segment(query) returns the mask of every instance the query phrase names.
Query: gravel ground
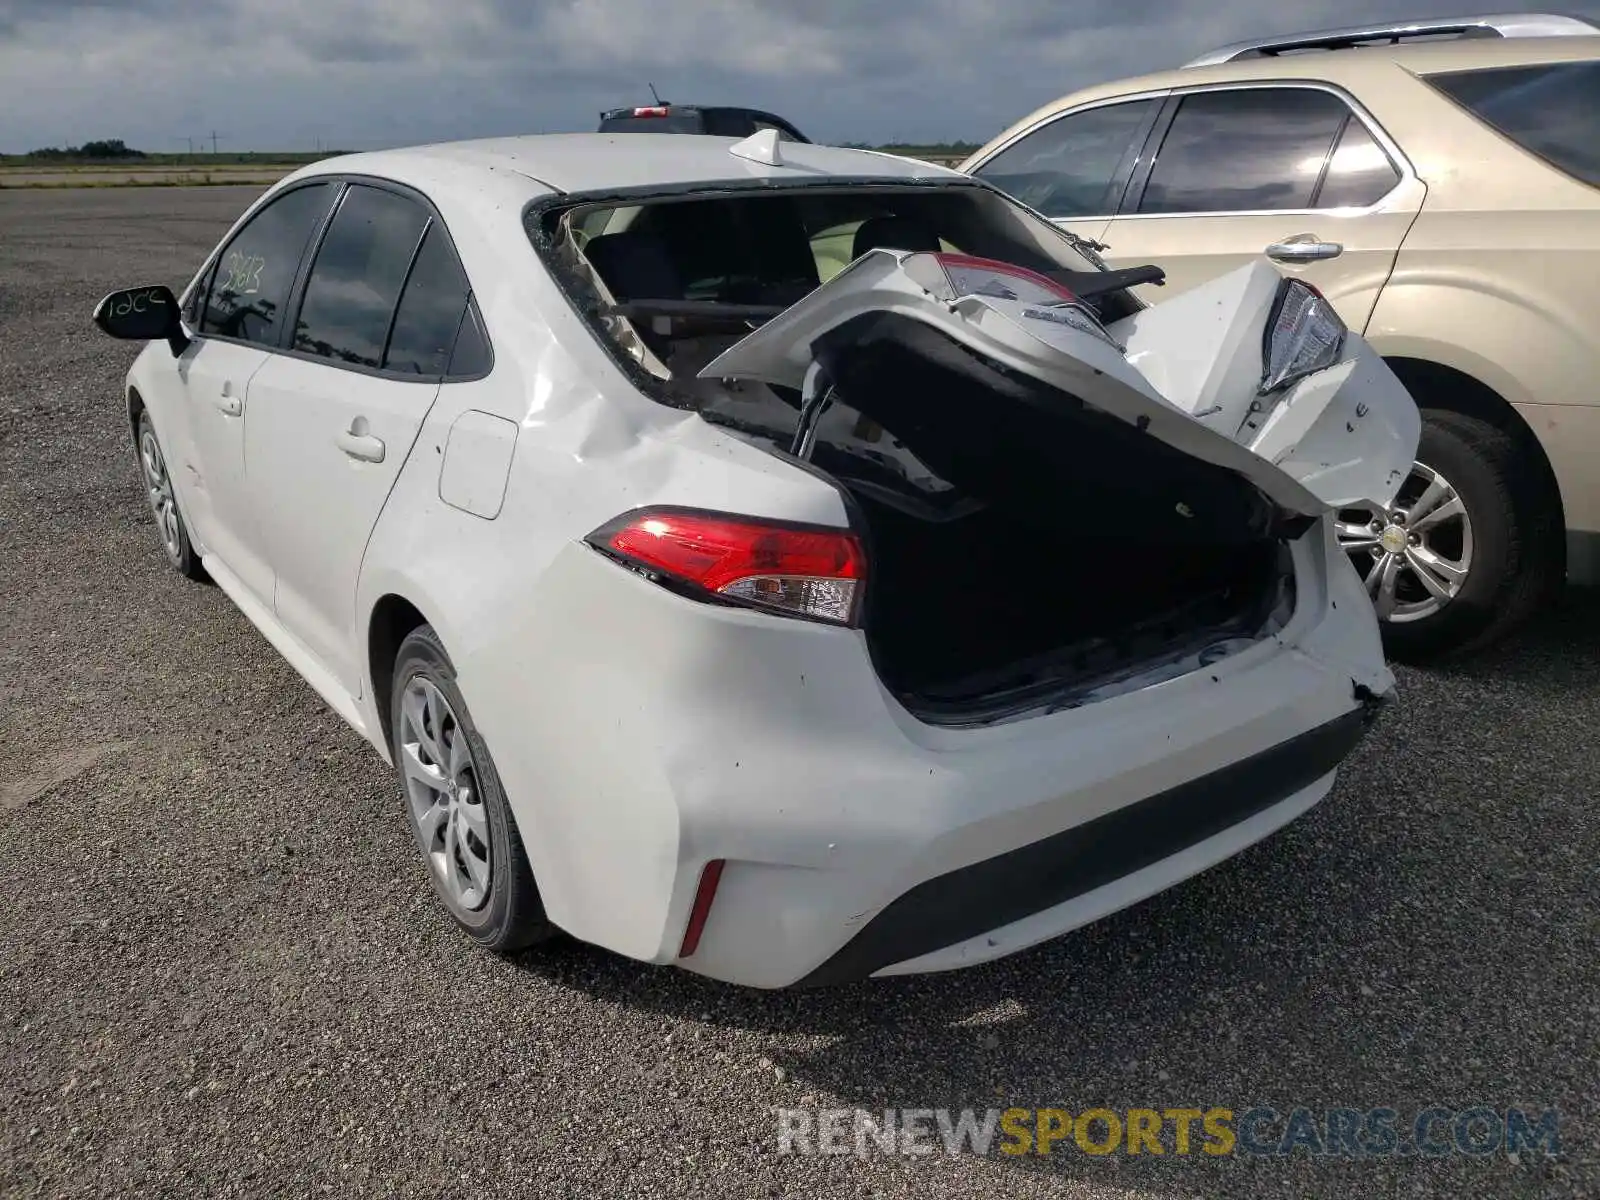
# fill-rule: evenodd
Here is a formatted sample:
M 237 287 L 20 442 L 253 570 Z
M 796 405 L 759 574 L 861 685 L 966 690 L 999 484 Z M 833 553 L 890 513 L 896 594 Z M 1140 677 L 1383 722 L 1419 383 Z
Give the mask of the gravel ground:
M 738 991 L 568 943 L 509 962 L 472 951 L 446 923 L 409 841 L 397 791 L 376 756 L 334 718 L 216 589 L 187 583 L 165 568 L 138 486 L 117 391 L 133 352 L 90 327 L 91 305 L 111 285 L 182 280 L 252 193 L 250 188 L 0 194 L 0 982 L 0 1195 L 847 1196 L 1600 1196 L 1592 1117 L 1600 1097 L 1600 926 L 1594 902 L 1600 745 L 1600 599 L 1576 592 L 1506 649 L 1452 671 L 1403 673 L 1403 698 L 1347 768 L 1333 798 L 1280 836 L 1137 909 L 1007 962 L 958 974 L 797 995 Z M 786 1157 L 776 1154 L 775 1107 L 1226 1106 L 1240 1112 L 1260 1102 L 1278 1107 L 1558 1106 L 1564 1114 L 1561 1158 L 1348 1161 L 1182 1157 Z

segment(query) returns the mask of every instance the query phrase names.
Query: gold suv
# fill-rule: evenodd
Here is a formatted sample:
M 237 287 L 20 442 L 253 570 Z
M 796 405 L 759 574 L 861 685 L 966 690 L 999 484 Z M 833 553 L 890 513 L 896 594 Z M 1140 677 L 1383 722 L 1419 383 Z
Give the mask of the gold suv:
M 1076 234 L 1099 244 L 1112 267 L 1155 263 L 1167 270 L 1164 298 L 1263 255 L 1320 289 L 1388 360 L 1425 413 L 1415 471 L 1393 504 L 1342 512 L 1339 535 L 1374 597 L 1391 654 L 1414 660 L 1482 646 L 1513 628 L 1562 582 L 1600 583 L 1600 27 L 1567 17 L 1519 14 L 1334 31 L 1227 47 L 1176 70 L 1081 90 L 1027 116 L 962 164 Z

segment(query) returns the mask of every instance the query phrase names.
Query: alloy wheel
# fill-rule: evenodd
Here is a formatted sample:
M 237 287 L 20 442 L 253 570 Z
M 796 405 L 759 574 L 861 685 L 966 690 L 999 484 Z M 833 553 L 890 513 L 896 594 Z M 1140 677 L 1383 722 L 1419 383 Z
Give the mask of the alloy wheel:
M 1362 576 L 1381 620 L 1397 624 L 1415 622 L 1435 615 L 1458 596 L 1468 577 L 1473 561 L 1473 529 L 1470 516 L 1456 488 L 1441 473 L 1419 462 L 1414 467 L 1390 506 L 1356 506 L 1339 512 L 1336 530 L 1338 540 Z
M 418 839 L 448 903 L 468 914 L 482 908 L 489 898 L 492 879 L 491 830 L 468 737 L 445 695 L 431 680 L 419 675 L 409 681 L 402 696 L 400 746 L 407 795 Z
M 172 562 L 179 562 L 183 552 L 180 522 L 173 489 L 162 452 L 153 430 L 146 426 L 140 438 L 140 458 L 149 505 L 159 528 L 164 548 Z

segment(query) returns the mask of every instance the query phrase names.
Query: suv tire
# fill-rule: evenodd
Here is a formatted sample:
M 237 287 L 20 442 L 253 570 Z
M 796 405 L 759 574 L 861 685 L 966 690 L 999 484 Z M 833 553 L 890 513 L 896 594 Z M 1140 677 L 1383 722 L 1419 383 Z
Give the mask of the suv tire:
M 1423 663 L 1475 652 L 1505 637 L 1528 619 L 1560 582 L 1562 567 L 1559 523 L 1540 484 L 1540 474 L 1530 468 L 1512 435 L 1484 421 L 1451 411 L 1426 409 L 1418 452 L 1418 465 L 1439 474 L 1453 486 L 1470 522 L 1471 562 L 1459 592 L 1434 614 L 1412 620 L 1383 622 L 1383 638 L 1387 652 L 1397 661 Z

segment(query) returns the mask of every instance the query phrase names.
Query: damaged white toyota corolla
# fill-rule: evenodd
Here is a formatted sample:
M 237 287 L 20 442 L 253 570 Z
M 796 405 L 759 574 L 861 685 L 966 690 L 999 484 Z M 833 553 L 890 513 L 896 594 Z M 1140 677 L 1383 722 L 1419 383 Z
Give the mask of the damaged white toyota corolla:
M 1315 805 L 1392 685 L 1371 604 L 1331 530 L 1334 510 L 1390 500 L 1414 460 L 1420 420 L 1402 385 L 1316 293 L 1263 262 L 1151 307 L 1126 290 L 1159 271 L 1106 272 L 1088 249 L 980 180 L 884 155 L 780 142 L 769 133 L 748 140 L 550 135 L 348 156 L 304 168 L 269 191 L 232 229 L 180 298 L 153 286 L 108 295 L 95 319 L 111 335 L 151 340 L 127 377 L 127 407 L 147 489 L 172 565 L 214 579 L 333 708 L 394 763 L 432 882 L 457 923 L 485 947 L 516 950 L 557 929 L 623 954 L 763 988 L 954 968 L 1010 954 L 1150 896 L 1254 843 Z

